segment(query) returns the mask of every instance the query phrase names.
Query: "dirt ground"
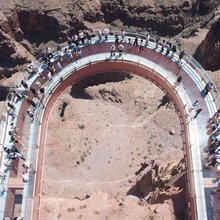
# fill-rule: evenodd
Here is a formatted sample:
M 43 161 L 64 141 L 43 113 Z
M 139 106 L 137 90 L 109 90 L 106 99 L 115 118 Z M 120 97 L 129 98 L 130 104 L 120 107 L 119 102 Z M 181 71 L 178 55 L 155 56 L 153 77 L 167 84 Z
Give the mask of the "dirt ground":
M 87 87 L 79 97 L 70 89 L 60 97 L 53 108 L 50 116 L 46 151 L 43 172 L 43 193 L 41 205 L 41 219 L 142 219 L 174 219 L 172 202 L 168 200 L 159 205 L 140 204 L 140 198 L 126 194 L 136 182 L 135 173 L 141 168 L 141 164 L 155 160 L 158 164 L 177 160 L 183 158 L 182 145 L 182 140 L 179 119 L 173 105 L 161 105 L 161 100 L 165 94 L 153 84 L 134 75 L 131 79 L 126 78 L 118 82 L 111 82 Z

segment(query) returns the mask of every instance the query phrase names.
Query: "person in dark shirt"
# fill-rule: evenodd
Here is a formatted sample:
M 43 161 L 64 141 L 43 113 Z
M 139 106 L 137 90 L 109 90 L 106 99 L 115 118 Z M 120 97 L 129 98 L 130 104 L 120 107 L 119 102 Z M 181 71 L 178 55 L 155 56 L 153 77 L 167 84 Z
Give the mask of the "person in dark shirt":
M 136 36 L 133 44 L 134 46 L 138 46 L 138 36 Z

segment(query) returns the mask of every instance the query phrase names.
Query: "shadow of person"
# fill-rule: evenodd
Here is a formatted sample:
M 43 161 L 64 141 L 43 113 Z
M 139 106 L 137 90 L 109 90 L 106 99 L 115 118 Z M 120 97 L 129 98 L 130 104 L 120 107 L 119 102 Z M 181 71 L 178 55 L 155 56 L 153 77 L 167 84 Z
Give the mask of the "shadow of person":
M 214 184 L 218 183 L 219 179 L 219 177 L 216 177 L 216 178 L 212 180 L 213 185 Z
M 144 162 L 145 163 L 141 163 L 141 167 L 137 172 L 136 170 L 135 175 L 137 175 L 141 173 L 144 169 L 150 165 L 151 164 L 148 164 Z
M 115 55 L 116 54 L 110 54 L 109 57 L 106 58 L 107 61 L 111 60 Z
M 116 56 L 115 54 L 115 59 L 121 58 L 123 56 L 118 54 Z
M 164 95 L 160 101 L 161 102 L 158 106 L 157 109 L 159 109 L 161 107 L 166 105 L 167 107 L 169 105 L 170 101 L 171 101 L 169 96 L 167 95 L 168 94 Z

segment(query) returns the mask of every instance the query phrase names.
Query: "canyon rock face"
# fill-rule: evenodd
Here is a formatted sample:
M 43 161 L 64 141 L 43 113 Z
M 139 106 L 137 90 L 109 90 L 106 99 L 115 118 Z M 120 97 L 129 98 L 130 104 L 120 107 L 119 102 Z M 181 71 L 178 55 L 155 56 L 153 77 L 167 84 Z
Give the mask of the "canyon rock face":
M 64 1 L 52 0 L 46 1 L 40 0 L 35 2 L 26 0 L 16 0 L 6 1 L 0 0 L 1 11 L 0 12 L 0 68 L 1 74 L 8 77 L 10 70 L 19 69 L 17 65 L 22 65 L 29 60 L 33 59 L 32 55 L 37 55 L 40 44 L 45 43 L 51 40 L 56 41 L 60 40 L 62 41 L 66 40 L 67 35 L 75 33 L 82 29 L 86 29 L 90 28 L 94 30 L 99 27 L 100 28 L 104 27 L 106 24 L 111 27 L 131 29 L 147 31 L 165 36 L 172 36 L 179 33 L 184 29 L 189 27 L 195 21 L 195 17 L 199 20 L 202 14 L 205 20 L 209 19 L 218 3 L 214 0 L 190 0 L 182 1 L 171 0 L 167 1 L 151 0 L 134 0 L 130 1 L 122 0 L 68 0 Z
M 160 164 L 154 163 L 154 161 L 150 164 L 145 164 L 147 163 L 142 164 L 142 169 L 140 169 L 140 172 L 137 172 L 136 175 L 135 185 L 129 190 L 127 194 L 135 196 L 142 199 L 141 200 L 143 203 L 154 204 L 162 204 L 167 200 L 171 199 L 175 210 L 175 215 L 178 216 L 185 217 L 186 219 L 187 213 L 187 203 L 184 201 L 187 201 L 186 194 L 186 189 L 185 172 L 186 168 L 183 159 L 181 160 L 173 161 L 168 163 Z M 183 211 L 186 210 L 186 212 Z
M 172 36 L 181 32 L 185 28 L 192 24 L 195 15 L 206 14 L 210 12 L 215 6 L 215 1 L 202 1 L 198 0 L 182 1 L 171 0 L 167 1 L 160 1 L 156 0 L 152 1 L 147 0 L 135 1 L 121 1 L 116 0 L 112 1 L 104 0 L 102 5 L 105 21 L 105 22 L 110 23 L 120 18 L 123 23 L 122 25 L 139 27 L 152 32 L 152 31 L 162 36 Z M 120 6 L 118 3 L 120 2 Z
M 150 203 L 157 203 L 157 200 L 162 200 L 162 198 L 159 199 L 160 196 L 164 197 L 163 199 L 172 195 L 180 193 L 184 187 L 185 181 L 179 181 L 184 178 L 186 168 L 183 160 L 172 162 L 161 164 L 163 165 L 154 164 L 154 160 L 151 164 L 142 164 L 144 171 L 139 171 L 141 172 L 136 173 L 137 177 L 136 184 L 129 190 L 128 194 L 134 195 L 143 198 Z
M 212 26 L 205 39 L 198 48 L 195 55 L 196 59 L 203 64 L 203 67 L 212 71 L 214 71 L 220 69 L 220 61 L 219 63 L 220 55 L 220 18 L 218 18 L 218 19 Z

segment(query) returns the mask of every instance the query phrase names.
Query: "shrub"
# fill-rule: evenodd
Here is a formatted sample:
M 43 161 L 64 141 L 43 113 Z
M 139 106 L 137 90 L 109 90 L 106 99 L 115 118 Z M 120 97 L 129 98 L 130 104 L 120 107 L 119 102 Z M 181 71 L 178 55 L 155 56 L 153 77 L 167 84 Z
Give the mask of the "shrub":
M 84 129 L 85 127 L 85 125 L 81 124 L 82 125 L 78 124 L 79 129 Z

